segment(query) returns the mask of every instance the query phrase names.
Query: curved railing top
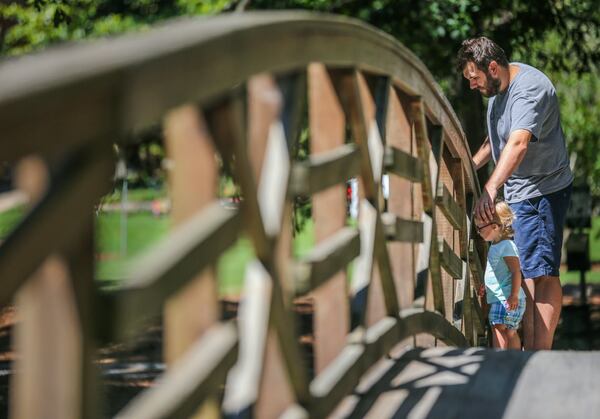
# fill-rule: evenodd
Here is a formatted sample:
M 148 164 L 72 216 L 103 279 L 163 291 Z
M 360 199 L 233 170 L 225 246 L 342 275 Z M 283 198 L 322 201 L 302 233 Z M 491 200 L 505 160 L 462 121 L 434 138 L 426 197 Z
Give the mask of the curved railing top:
M 262 72 L 284 72 L 300 68 L 311 62 L 320 62 L 329 66 L 352 67 L 371 72 L 391 76 L 394 84 L 408 94 L 422 97 L 428 117 L 445 128 L 453 153 L 466 162 L 471 160 L 462 129 L 454 112 L 428 70 L 415 55 L 391 36 L 357 20 L 338 16 L 298 12 L 259 12 L 229 15 L 208 19 L 182 19 L 145 33 L 65 47 L 34 55 L 6 61 L 0 67 L 0 124 L 11 145 L 2 147 L 6 159 L 13 159 L 33 151 L 56 149 L 57 142 L 66 145 L 101 137 L 114 138 L 156 122 L 168 109 L 186 102 L 205 103 L 254 74 Z M 467 171 L 466 187 L 477 195 L 478 183 L 473 171 Z

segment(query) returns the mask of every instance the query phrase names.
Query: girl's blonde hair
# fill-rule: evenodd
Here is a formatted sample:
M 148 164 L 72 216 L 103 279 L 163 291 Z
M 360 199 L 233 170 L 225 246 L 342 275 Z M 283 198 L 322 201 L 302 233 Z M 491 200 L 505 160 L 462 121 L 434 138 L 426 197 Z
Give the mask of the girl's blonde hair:
M 501 235 L 503 239 L 512 238 L 514 235 L 514 231 L 512 227 L 512 224 L 515 216 L 510 207 L 505 201 L 497 201 L 495 204 L 496 215 L 494 221 L 500 226 L 501 230 Z

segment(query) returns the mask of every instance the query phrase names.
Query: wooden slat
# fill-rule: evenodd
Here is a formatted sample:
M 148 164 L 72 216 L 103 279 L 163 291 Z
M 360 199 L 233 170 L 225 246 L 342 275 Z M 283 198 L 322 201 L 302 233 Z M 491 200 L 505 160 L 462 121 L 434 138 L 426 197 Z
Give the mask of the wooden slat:
M 116 417 L 120 419 L 152 419 L 182 417 L 188 417 L 193 414 L 205 399 L 218 391 L 219 387 L 223 384 L 227 373 L 237 358 L 238 341 L 236 327 L 231 323 L 216 325 L 206 331 L 200 340 L 158 380 L 153 387 L 142 393 L 128 404 Z
M 381 217 L 387 241 L 388 240 L 400 242 L 422 243 L 424 239 L 423 226 L 423 222 L 403 219 L 391 213 L 383 213 Z
M 323 64 L 313 63 L 308 68 L 309 129 L 310 137 L 309 145 L 311 154 L 316 155 L 338 149 L 343 146 L 346 140 L 346 126 L 348 120 L 335 87 L 336 82 Z M 345 343 L 346 335 L 349 329 L 347 280 L 345 271 L 340 271 L 326 283 L 311 294 L 314 302 L 314 313 L 313 322 L 315 343 L 314 348 L 315 361 L 314 365 L 316 373 L 323 370 L 341 351 Z M 317 243 L 326 240 L 346 225 L 346 185 L 338 184 L 320 192 L 313 197 L 312 211 L 315 229 L 315 238 Z
M 108 294 L 113 317 L 115 338 L 121 339 L 130 334 L 144 321 L 158 314 L 166 300 L 180 290 L 201 271 L 215 262 L 220 255 L 236 242 L 241 228 L 241 217 L 237 211 L 224 209 L 220 203 L 215 202 L 201 211 L 192 218 L 182 223 L 164 239 L 153 247 L 134 264 L 128 277 L 122 286 Z
M 240 348 L 239 359 L 228 375 L 223 402 L 223 409 L 226 414 L 234 414 L 251 408 L 257 402 L 260 383 L 265 361 L 264 356 L 266 350 L 273 284 L 263 266 L 257 259 L 247 265 L 245 277 L 244 294 L 239 306 L 238 319 Z
M 248 154 L 245 123 L 245 108 L 242 95 L 239 91 L 235 91 L 230 95 L 218 102 L 214 103 L 205 110 L 206 119 L 216 146 L 224 156 L 235 156 L 234 173 L 234 178 L 240 186 L 244 199 L 244 204 L 242 208 L 242 214 L 244 223 L 257 255 L 261 259 L 266 260 L 270 251 L 270 247 L 260 210 L 257 194 L 257 183 Z
M 478 253 L 477 248 L 473 239 L 469 243 L 469 262 L 472 274 L 473 280 L 473 286 L 476 290 L 483 285 L 484 281 L 484 275 L 485 273 L 480 261 L 481 260 Z
M 464 315 L 465 309 L 465 303 L 464 299 L 465 289 L 468 284 L 467 277 L 469 268 L 466 262 L 461 261 L 462 269 L 461 277 L 456 279 L 454 282 L 455 286 L 454 292 L 453 307 L 453 321 L 456 328 L 466 334 L 463 324 Z
M 364 196 L 376 203 L 379 199 L 379 190 L 377 186 L 380 182 L 382 160 L 378 166 L 375 154 L 381 147 L 381 159 L 383 155 L 383 150 L 377 124 L 373 117 L 374 109 L 370 113 L 364 108 L 370 104 L 363 98 L 368 95 L 366 83 L 363 76 L 357 70 L 329 70 L 338 96 L 351 129 L 353 139 L 360 150 L 361 162 L 360 186 L 364 192 Z
M 482 308 L 479 304 L 477 294 L 473 289 L 472 294 L 472 306 L 474 310 L 474 323 L 478 334 L 483 335 L 485 326 L 485 320 Z
M 415 253 L 416 245 L 410 242 L 401 242 L 389 241 L 387 245 L 398 295 L 397 296 L 400 307 L 404 308 L 409 306 L 414 301 L 415 278 L 415 264 L 416 260 Z M 396 88 L 390 87 L 388 106 L 387 124 L 385 140 L 387 145 L 385 157 L 386 161 L 390 155 L 389 150 L 396 151 L 401 151 L 409 156 L 417 163 L 418 159 L 413 155 L 412 144 L 412 124 L 403 108 L 406 101 L 402 101 Z M 387 211 L 400 219 L 415 219 L 414 205 L 415 201 L 413 190 L 421 186 L 398 176 L 389 176 L 389 195 L 387 203 Z M 389 174 L 399 174 L 386 164 Z M 386 219 L 382 213 L 382 222 L 386 225 Z M 400 164 L 400 169 L 405 168 L 407 164 Z M 420 172 L 422 178 L 422 166 L 419 161 Z M 409 229 L 402 228 L 403 233 Z M 421 226 L 421 241 L 423 235 Z
M 464 221 L 465 213 L 455 200 L 450 192 L 444 184 L 441 181 L 438 185 L 438 189 L 436 199 L 436 203 L 438 206 L 455 229 L 462 230 L 464 229 Z
M 457 158 L 453 158 L 449 165 L 450 174 L 453 180 L 456 194 L 456 202 L 462 211 L 462 219 L 463 227 L 459 233 L 460 251 L 460 255 L 461 259 L 466 260 L 468 259 L 468 242 L 470 238 L 471 230 L 469 215 L 472 209 L 468 207 L 467 196 L 465 186 L 465 172 L 462 161 Z
M 440 259 L 441 264 L 444 269 L 455 279 L 462 278 L 462 263 L 461 259 L 457 256 L 449 245 L 443 238 L 438 238 Z
M 413 182 L 421 182 L 423 178 L 423 164 L 416 158 L 404 151 L 392 146 L 388 146 L 385 150 L 385 168 L 389 172 Z
M 472 287 L 471 280 L 470 267 L 467 265 L 464 270 L 463 304 L 464 332 L 466 338 L 472 346 L 476 344 L 474 337 L 474 321 L 472 293 Z
M 313 380 L 311 384 L 311 393 L 313 397 L 313 403 L 311 407 L 311 412 L 314 417 L 326 417 L 345 396 L 351 393 L 359 382 L 362 375 L 381 358 L 399 341 L 398 337 L 399 333 L 398 320 L 391 317 L 385 317 L 369 328 L 364 335 L 364 343 L 351 343 L 346 346 L 343 351 L 329 367 Z
M 400 308 L 397 295 L 396 284 L 395 284 L 391 268 L 390 258 L 380 217 L 378 217 L 376 221 L 375 244 L 375 254 L 383 298 L 385 305 L 385 311 L 386 315 L 393 318 L 397 316 Z
M 310 156 L 307 161 L 295 163 L 293 167 L 289 191 L 292 196 L 313 194 L 326 189 L 331 186 L 338 184 L 342 184 L 352 177 L 356 176 L 360 170 L 360 156 L 358 148 L 355 144 L 347 144 L 333 150 Z
M 328 280 L 332 275 L 341 270 L 346 268 L 348 264 L 360 254 L 360 237 L 358 231 L 353 228 L 347 227 L 342 229 L 336 234 L 318 244 L 312 249 L 310 253 L 297 262 L 295 272 L 296 294 L 301 295 L 315 289 Z
M 41 200 L 12 232 L 0 246 L 0 275 L 2 282 L 0 289 L 0 307 L 6 306 L 27 277 L 33 273 L 50 253 L 63 247 L 77 236 L 88 220 L 80 215 L 89 212 L 100 196 L 109 190 L 113 167 L 109 149 L 105 144 L 74 152 L 64 161 L 61 170 L 53 176 L 47 193 Z M 40 241 L 41 237 L 53 239 Z

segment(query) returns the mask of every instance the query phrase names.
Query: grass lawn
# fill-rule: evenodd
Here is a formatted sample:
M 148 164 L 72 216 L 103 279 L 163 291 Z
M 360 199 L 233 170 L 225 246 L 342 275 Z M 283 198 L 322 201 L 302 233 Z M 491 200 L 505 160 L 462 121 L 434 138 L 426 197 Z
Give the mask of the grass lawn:
M 96 240 L 97 260 L 96 275 L 97 279 L 107 285 L 115 284 L 123 279 L 130 262 L 138 255 L 167 234 L 170 227 L 170 219 L 167 215 L 158 217 L 146 212 L 128 214 L 127 221 L 127 255 L 121 255 L 121 215 L 117 212 L 105 212 L 98 215 L 96 227 Z M 234 295 L 239 293 L 242 287 L 245 267 L 254 256 L 252 246 L 247 237 L 241 237 L 220 259 L 217 264 L 220 291 L 221 295 Z M 293 253 L 296 258 L 307 253 L 314 243 L 314 230 L 312 221 L 308 220 L 303 231 L 294 237 L 293 248 Z M 5 238 L 23 216 L 23 209 L 15 208 L 0 214 L 0 240 Z M 600 262 L 600 217 L 595 217 L 593 221 L 593 225 L 590 234 L 590 249 L 592 261 Z M 579 272 L 562 272 L 561 276 L 563 284 L 575 284 L 579 282 Z M 600 283 L 600 272 L 587 272 L 586 277 L 587 282 Z

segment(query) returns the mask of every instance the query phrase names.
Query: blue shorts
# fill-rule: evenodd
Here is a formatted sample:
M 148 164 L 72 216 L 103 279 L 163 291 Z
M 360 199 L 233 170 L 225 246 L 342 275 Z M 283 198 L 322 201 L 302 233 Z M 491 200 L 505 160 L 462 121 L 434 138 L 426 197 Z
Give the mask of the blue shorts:
M 510 206 L 515 216 L 513 223 L 514 235 L 514 241 L 518 249 L 522 272 L 525 278 L 535 278 L 543 276 L 559 276 L 561 253 L 566 215 L 570 200 L 572 185 L 551 194 L 528 199 L 515 203 L 511 203 Z
M 510 329 L 517 329 L 523 317 L 525 311 L 526 301 L 525 299 L 519 299 L 519 303 L 517 309 L 511 311 L 506 309 L 506 302 L 497 302 L 491 303 L 488 315 L 489 322 L 491 325 L 504 324 Z

